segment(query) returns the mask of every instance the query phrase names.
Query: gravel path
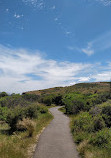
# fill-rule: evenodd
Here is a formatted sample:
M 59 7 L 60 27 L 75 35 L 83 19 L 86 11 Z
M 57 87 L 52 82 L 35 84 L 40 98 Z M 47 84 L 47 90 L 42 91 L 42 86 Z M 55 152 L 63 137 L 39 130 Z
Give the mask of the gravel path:
M 52 121 L 40 136 L 38 144 L 36 148 L 35 153 L 33 158 L 79 158 L 78 153 L 77 153 L 75 144 L 73 142 L 72 137 L 70 131 L 69 124 L 70 119 L 61 112 L 57 110 L 61 107 L 53 107 L 55 108 L 51 108 L 50 111 L 54 116 L 54 119 Z

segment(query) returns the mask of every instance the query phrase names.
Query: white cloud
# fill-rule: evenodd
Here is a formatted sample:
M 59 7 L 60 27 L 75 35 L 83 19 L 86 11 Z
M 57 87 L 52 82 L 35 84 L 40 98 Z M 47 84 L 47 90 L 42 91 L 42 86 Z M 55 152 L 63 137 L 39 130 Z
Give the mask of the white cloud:
M 57 86 L 61 86 L 68 85 L 72 82 L 75 82 L 75 76 L 76 76 L 86 71 L 86 69 L 87 69 L 93 65 L 89 64 L 78 63 L 64 62 L 58 62 L 54 60 L 48 60 L 43 57 L 41 52 L 39 51 L 30 51 L 23 49 L 16 49 L 8 48 L 2 45 L 0 45 L 0 81 L 1 85 L 0 87 L 0 91 L 17 92 L 29 91 L 30 90 L 42 89 Z M 37 77 L 36 78 L 35 80 L 31 74 Z
M 92 46 L 91 42 L 89 42 L 87 47 L 85 48 L 81 48 L 70 46 L 66 47 L 70 50 L 73 51 L 74 50 L 80 52 L 82 52 L 88 55 L 89 56 L 90 56 L 95 53 L 92 47 Z
M 97 82 L 100 81 L 110 81 L 111 77 L 111 71 L 107 71 L 105 72 L 99 73 L 95 75 L 92 76 L 92 78 L 94 78 Z
M 37 50 L 38 51 L 34 51 L 23 49 L 16 49 L 5 47 L 7 46 L 0 45 L 0 91 L 6 91 L 11 93 L 13 92 L 20 93 L 26 91 L 41 89 L 53 87 L 58 86 L 66 86 L 74 84 L 78 82 L 88 82 L 93 80 L 94 81 L 109 81 L 110 79 L 111 71 L 111 62 L 106 63 L 106 65 L 102 67 L 101 63 L 87 64 L 89 63 L 80 63 L 66 62 L 68 61 L 63 62 L 59 62 L 55 60 L 47 59 L 45 59 L 42 55 L 43 53 Z
M 83 53 L 87 54 L 89 56 L 93 54 L 94 54 L 94 50 L 88 48 L 84 48 L 82 49 L 81 49 Z
M 86 82 L 90 81 L 90 77 L 80 77 L 79 82 Z
M 15 13 L 14 16 L 14 18 L 18 19 L 24 16 L 22 13 L 22 15 L 18 14 Z

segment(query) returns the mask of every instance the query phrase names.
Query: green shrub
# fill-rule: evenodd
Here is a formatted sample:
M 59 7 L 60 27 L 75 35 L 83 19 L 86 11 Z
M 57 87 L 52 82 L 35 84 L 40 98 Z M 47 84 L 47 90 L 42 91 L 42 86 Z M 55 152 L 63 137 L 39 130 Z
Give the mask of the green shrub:
M 38 116 L 38 109 L 36 104 L 31 104 L 31 105 L 27 107 L 24 109 L 24 113 L 25 117 L 32 118 L 30 119 L 34 118 L 37 118 Z
M 99 115 L 101 113 L 102 109 L 100 107 L 96 106 L 94 107 L 92 107 L 89 112 L 93 117 Z
M 0 98 L 0 105 L 3 107 L 7 107 L 12 108 L 10 107 L 14 108 L 12 107 L 19 106 L 24 107 L 30 104 L 29 103 L 29 102 L 25 100 L 19 95 L 15 95 L 11 96 L 7 96 L 2 98 Z
M 93 105 L 92 104 L 91 100 L 90 99 L 86 99 L 85 102 L 84 109 L 85 111 L 89 111 Z
M 46 107 L 42 106 L 41 106 L 39 111 L 40 111 L 41 114 L 49 112 L 48 111 L 48 109 Z
M 10 130 L 13 132 L 17 130 L 17 125 L 18 121 L 22 120 L 20 121 L 22 121 L 23 118 L 28 118 L 32 119 L 33 118 L 37 118 L 38 117 L 38 113 L 37 106 L 36 104 L 33 104 L 27 107 L 22 107 L 22 108 L 19 106 L 9 110 L 6 118 L 6 124 L 7 122 L 10 127 Z
M 22 97 L 24 99 L 31 102 L 37 101 L 39 98 L 39 96 L 34 94 L 23 94 Z
M 89 143 L 94 145 L 99 146 L 105 147 L 110 141 L 110 135 L 108 130 L 104 129 L 99 131 L 95 134 L 97 135 L 95 135 L 91 138 L 90 139 Z
M 106 127 L 111 127 L 111 106 L 109 105 L 104 107 L 103 106 L 102 113 L 104 115 L 102 115 L 106 125 L 108 126 Z
M 106 92 L 105 93 L 99 94 L 96 93 L 87 97 L 86 100 L 86 105 L 89 105 L 87 106 L 88 110 L 89 110 L 89 109 L 97 104 L 101 104 L 102 102 L 106 102 L 109 98 L 110 100 L 110 94 Z
M 22 109 L 19 107 L 15 107 L 17 108 L 11 109 L 9 110 L 6 118 L 6 124 L 7 122 L 10 127 L 10 130 L 13 132 L 17 130 L 17 125 L 18 121 L 23 119 L 24 114 Z
M 110 100 L 110 93 L 109 92 L 105 92 L 105 93 L 99 95 L 100 98 L 102 102 L 106 102 L 109 98 Z
M 83 112 L 83 114 L 82 112 L 76 120 L 74 120 L 74 125 L 73 130 L 77 132 L 81 130 L 81 131 L 92 132 L 94 131 L 94 124 L 92 116 L 87 112 Z
M 84 135 L 83 134 L 79 134 L 75 136 L 74 139 L 75 143 L 80 144 L 84 139 Z
M 6 107 L 0 107 L 0 121 L 6 121 L 7 116 L 8 112 L 8 108 Z
M 72 108 L 70 113 L 75 114 L 79 113 L 80 111 L 84 110 L 84 101 L 74 100 L 72 101 L 72 105 L 73 103 Z
M 65 105 L 67 115 L 68 114 L 76 114 L 83 110 L 84 110 L 84 104 L 85 106 L 84 101 L 85 100 L 78 100 L 74 99 L 76 100 L 71 101 L 71 103 Z
M 52 102 L 57 105 L 63 105 L 62 96 L 63 95 L 57 95 L 53 97 Z
M 7 104 L 8 106 L 8 101 L 7 101 L 9 97 L 4 97 L 0 98 L 0 103 L 1 107 L 8 107 Z
M 45 95 L 42 102 L 45 104 L 47 105 L 45 106 L 51 106 L 52 102 L 52 98 L 53 99 L 51 95 L 47 95 L 46 97 Z
M 7 96 L 9 95 L 5 92 L 1 92 L 0 94 L 0 98 L 3 97 Z
M 105 128 L 105 123 L 102 117 L 103 116 L 97 115 L 99 116 L 94 117 L 94 131 L 98 131 L 104 128 Z

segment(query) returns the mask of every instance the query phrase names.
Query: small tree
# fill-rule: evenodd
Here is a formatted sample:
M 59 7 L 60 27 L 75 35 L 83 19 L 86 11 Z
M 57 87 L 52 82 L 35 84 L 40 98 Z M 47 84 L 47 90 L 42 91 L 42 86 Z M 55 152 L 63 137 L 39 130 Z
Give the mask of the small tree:
M 21 108 L 19 107 L 14 108 L 16 109 L 10 109 L 8 113 L 6 118 L 6 122 L 10 127 L 11 132 L 12 132 L 16 131 L 17 127 L 17 125 L 18 121 L 23 119 L 23 112 Z
M 9 95 L 5 92 L 1 92 L 0 94 L 0 98 L 3 97 L 7 96 Z

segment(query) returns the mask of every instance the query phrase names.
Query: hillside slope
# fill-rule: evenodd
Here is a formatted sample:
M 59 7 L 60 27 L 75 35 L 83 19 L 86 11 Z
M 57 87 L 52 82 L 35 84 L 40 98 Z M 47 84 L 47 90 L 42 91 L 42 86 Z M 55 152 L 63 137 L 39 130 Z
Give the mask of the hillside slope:
M 31 94 L 41 95 L 48 94 L 65 94 L 73 92 L 80 92 L 84 94 L 91 93 L 97 93 L 106 92 L 110 90 L 110 82 L 93 82 L 91 83 L 79 83 L 71 86 L 61 87 L 57 87 L 41 90 L 39 90 L 26 92 L 24 93 Z

